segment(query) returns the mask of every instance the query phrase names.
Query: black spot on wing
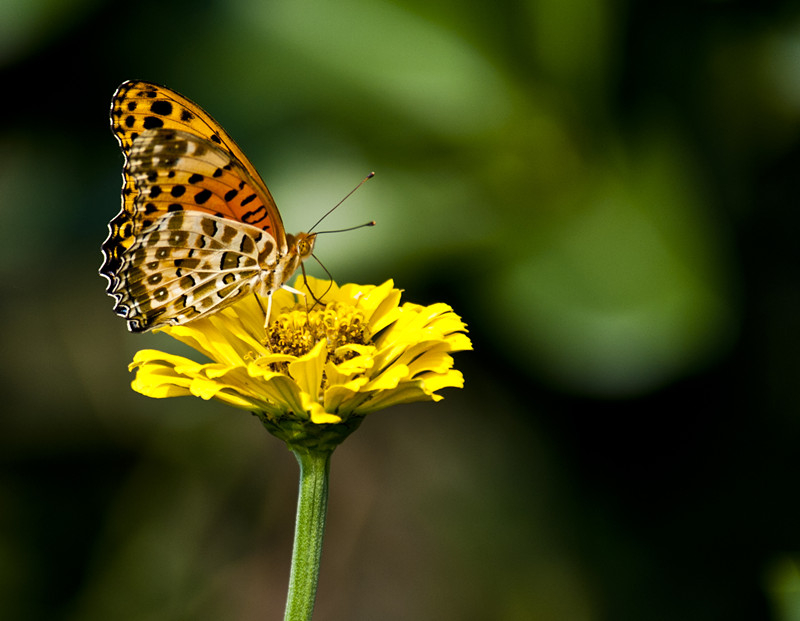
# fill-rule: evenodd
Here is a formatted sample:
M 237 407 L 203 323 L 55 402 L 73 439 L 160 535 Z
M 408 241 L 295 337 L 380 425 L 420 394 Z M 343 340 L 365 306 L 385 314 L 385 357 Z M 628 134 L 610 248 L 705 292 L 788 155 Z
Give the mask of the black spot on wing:
M 212 194 L 209 189 L 205 189 L 195 194 L 194 198 L 195 204 L 201 205 L 208 201 L 211 198 Z
M 148 116 L 144 118 L 143 125 L 144 129 L 157 129 L 163 127 L 164 123 L 162 119 L 158 117 L 152 116 Z
M 154 114 L 162 116 L 169 116 L 172 112 L 173 107 L 170 102 L 161 100 L 152 103 L 150 107 L 150 111 Z
M 265 206 L 261 205 L 256 209 L 245 213 L 242 217 L 242 221 L 243 221 L 249 224 L 254 224 L 259 222 L 267 216 L 267 212 Z

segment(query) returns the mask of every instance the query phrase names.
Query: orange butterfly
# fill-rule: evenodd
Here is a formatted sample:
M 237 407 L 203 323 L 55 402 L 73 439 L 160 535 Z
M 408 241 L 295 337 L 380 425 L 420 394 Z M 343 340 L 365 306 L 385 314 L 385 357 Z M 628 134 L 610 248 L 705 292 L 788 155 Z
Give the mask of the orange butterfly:
M 130 332 L 141 332 L 169 325 L 178 325 L 212 314 L 250 293 L 269 298 L 266 313 L 268 321 L 273 292 L 281 288 L 313 250 L 316 234 L 287 235 L 272 196 L 256 170 L 233 140 L 214 119 L 193 102 L 168 88 L 141 81 L 126 81 L 114 93 L 111 109 L 111 126 L 125 157 L 123 170 L 122 211 L 109 223 L 109 235 L 102 247 L 104 262 L 99 272 L 109 280 L 107 292 L 115 298 L 114 312 L 127 319 Z

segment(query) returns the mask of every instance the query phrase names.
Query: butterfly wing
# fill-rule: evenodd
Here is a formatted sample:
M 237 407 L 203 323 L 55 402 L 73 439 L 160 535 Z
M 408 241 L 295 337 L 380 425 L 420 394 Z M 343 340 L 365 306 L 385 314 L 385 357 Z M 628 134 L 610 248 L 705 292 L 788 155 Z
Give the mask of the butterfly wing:
M 265 254 L 276 255 L 274 243 L 259 229 L 231 225 L 227 219 L 189 210 L 169 213 L 140 234 L 122 258 L 121 268 L 127 276 L 120 281 L 115 296 L 132 332 L 139 332 L 168 325 L 179 325 L 215 312 L 251 292 L 263 275 L 259 262 Z
M 194 304 L 195 294 L 185 290 L 189 282 L 183 275 L 168 279 L 166 263 L 155 268 L 154 260 L 141 250 L 150 233 L 166 226 L 186 233 L 192 242 L 209 243 L 203 227 L 215 222 L 218 230 L 237 233 L 218 238 L 224 243 L 261 244 L 255 251 L 261 266 L 263 283 L 271 277 L 262 270 L 277 263 L 287 252 L 286 236 L 280 216 L 266 185 L 238 146 L 213 118 L 194 103 L 172 90 L 146 82 L 130 81 L 120 85 L 112 100 L 111 126 L 124 154 L 122 209 L 109 225 L 109 235 L 103 245 L 104 262 L 99 272 L 109 280 L 107 291 L 116 299 L 115 312 L 129 319 L 129 329 L 136 331 L 188 321 L 186 307 L 205 313 L 228 304 L 238 288 L 222 282 L 225 295 L 213 306 Z M 254 276 L 247 271 L 251 267 L 245 258 L 239 258 L 240 270 L 219 275 L 247 283 Z M 208 271 L 217 258 L 217 271 L 224 262 L 222 255 L 213 257 L 205 256 L 203 277 L 197 277 L 198 286 L 208 282 Z M 171 285 L 165 298 L 163 288 L 151 283 L 157 280 L 157 273 Z M 184 259 L 173 244 L 169 260 Z M 146 278 L 136 270 L 150 264 Z M 233 230 L 226 226 L 215 217 L 234 223 Z M 237 250 L 226 246 L 228 253 Z M 174 216 L 183 211 L 182 219 Z M 191 248 L 181 246 L 187 253 Z M 230 263 L 233 255 L 226 255 Z
M 287 250 L 274 237 L 275 229 L 268 215 L 267 204 L 247 170 L 223 148 L 191 133 L 173 129 L 148 129 L 134 139 L 128 152 L 123 175 L 133 190 L 124 195 L 128 207 L 110 223 L 111 233 L 103 248 L 106 259 L 101 271 L 109 280 L 108 293 L 116 298 L 115 312 L 127 318 L 132 331 L 147 330 L 162 325 L 182 323 L 221 308 L 252 289 L 259 279 L 269 285 L 269 266 L 275 266 Z
M 187 132 L 213 143 L 226 153 L 246 171 L 254 190 L 260 197 L 264 206 L 262 224 L 250 222 L 258 227 L 270 226 L 274 236 L 280 245 L 285 244 L 285 234 L 281 218 L 271 194 L 255 168 L 234 141 L 214 119 L 194 102 L 165 87 L 142 81 L 126 81 L 118 88 L 112 99 L 110 118 L 112 130 L 119 143 L 127 162 L 135 139 L 147 130 L 162 129 L 175 129 Z M 123 202 L 121 215 L 125 213 L 134 214 L 133 201 L 137 193 L 133 181 L 123 172 Z M 234 213 L 227 217 L 238 218 L 239 214 Z
M 266 185 L 255 168 L 235 142 L 217 121 L 191 100 L 168 88 L 143 81 L 125 81 L 113 95 L 110 115 L 112 130 L 120 145 L 125 157 L 129 155 L 133 141 L 144 131 L 150 129 L 176 129 L 186 131 L 216 144 L 241 163 L 267 200 L 269 215 L 280 224 L 280 216 Z

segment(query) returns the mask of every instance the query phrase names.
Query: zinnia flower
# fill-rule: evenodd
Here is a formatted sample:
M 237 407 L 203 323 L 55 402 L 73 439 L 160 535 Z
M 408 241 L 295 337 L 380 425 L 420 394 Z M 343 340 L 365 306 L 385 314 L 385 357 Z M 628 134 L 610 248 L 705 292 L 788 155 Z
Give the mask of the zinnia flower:
M 129 369 L 138 371 L 131 387 L 145 395 L 157 398 L 189 395 L 217 400 L 255 413 L 271 433 L 285 441 L 292 450 L 331 450 L 359 425 L 365 415 L 394 404 L 441 399 L 438 390 L 447 387 L 463 387 L 463 375 L 453 368 L 451 352 L 472 349 L 463 321 L 443 302 L 426 306 L 400 302 L 401 293 L 390 280 L 379 286 L 348 284 L 339 287 L 334 282 L 299 278 L 294 286 L 306 296 L 279 290 L 273 296 L 271 317 L 265 332 L 263 311 L 253 295 L 213 315 L 184 325 L 161 329 L 207 356 L 213 362 L 199 363 L 184 357 L 153 350 L 138 351 Z

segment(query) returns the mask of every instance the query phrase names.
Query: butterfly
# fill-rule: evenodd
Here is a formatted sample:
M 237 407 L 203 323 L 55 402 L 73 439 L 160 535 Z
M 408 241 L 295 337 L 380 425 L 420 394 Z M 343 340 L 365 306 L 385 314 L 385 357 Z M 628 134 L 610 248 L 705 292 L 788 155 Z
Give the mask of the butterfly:
M 115 299 L 114 312 L 126 319 L 130 332 L 142 332 L 170 325 L 179 325 L 210 315 L 251 293 L 268 299 L 265 322 L 268 318 L 273 293 L 284 285 L 304 260 L 311 255 L 317 234 L 286 234 L 277 207 L 264 181 L 235 142 L 210 115 L 190 100 L 169 88 L 142 81 L 126 81 L 116 90 L 111 103 L 111 128 L 124 154 L 122 208 L 109 224 L 109 234 L 102 246 L 104 261 L 99 271 L 108 281 L 107 293 Z

